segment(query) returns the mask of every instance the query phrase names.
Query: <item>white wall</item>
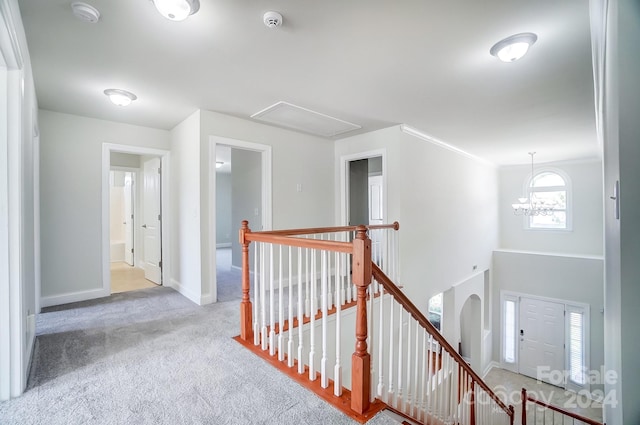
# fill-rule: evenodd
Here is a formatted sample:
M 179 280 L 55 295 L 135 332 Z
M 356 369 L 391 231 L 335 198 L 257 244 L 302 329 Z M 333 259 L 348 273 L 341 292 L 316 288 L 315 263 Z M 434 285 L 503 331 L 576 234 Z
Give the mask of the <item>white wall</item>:
M 535 167 L 537 172 L 543 168 L 555 168 L 567 174 L 571 182 L 571 194 L 573 209 L 573 225 L 570 231 L 558 230 L 554 231 L 530 229 L 524 229 L 524 217 L 514 215 L 511 205 L 523 196 L 523 188 L 531 173 L 530 165 L 502 167 L 499 171 L 500 195 L 500 247 L 504 249 L 588 255 L 602 255 L 603 249 L 602 163 L 599 159 L 589 161 L 539 164 Z
M 583 303 L 590 305 L 590 369 L 597 370 L 604 364 L 604 342 L 603 338 L 604 318 L 601 310 L 604 306 L 602 281 L 604 261 L 598 258 L 573 257 L 550 254 L 529 254 L 495 251 L 493 259 L 493 322 L 494 326 L 493 345 L 494 360 L 500 362 L 500 317 L 501 311 L 500 294 L 503 290 L 536 296 Z M 591 390 L 603 388 L 595 386 Z
M 467 280 L 475 272 L 472 266 L 477 266 L 477 270 L 486 270 L 490 267 L 492 252 L 498 245 L 498 185 L 497 170 L 493 167 L 404 133 L 397 126 L 335 141 L 336 173 L 336 222 L 340 216 L 340 199 L 339 164 L 341 156 L 379 149 L 387 149 L 387 186 L 388 222 L 399 221 L 400 225 L 401 283 L 416 306 L 426 312 L 429 297 L 449 289 L 455 283 Z
M 214 235 L 215 221 L 215 195 L 210 187 L 209 175 L 215 163 L 209 163 L 209 156 L 211 145 L 210 136 L 217 136 L 270 146 L 272 150 L 272 228 L 277 229 L 307 227 L 332 226 L 334 222 L 333 187 L 334 170 L 333 141 L 261 124 L 257 122 L 208 111 L 202 110 L 200 131 L 201 143 L 200 157 L 201 227 L 202 235 L 208 235 L 201 242 L 202 282 L 202 298 L 213 300 L 215 295 L 211 293 L 216 272 L 211 268 L 215 255 L 215 243 L 210 243 L 210 235 Z M 303 192 L 296 192 L 297 183 L 302 184 Z M 250 223 L 252 230 L 259 231 L 259 227 Z M 232 230 L 232 238 L 237 237 L 237 229 Z
M 171 176 L 172 208 L 172 228 L 171 242 L 172 268 L 169 280 L 171 285 L 188 298 L 199 304 L 203 303 L 201 296 L 202 279 L 201 270 L 201 238 L 206 238 L 206 234 L 201 233 L 200 208 L 200 189 L 201 185 L 200 176 L 200 111 L 196 111 L 171 131 L 172 172 Z
M 484 311 L 488 301 L 485 297 L 485 275 L 482 271 L 463 281 L 455 284 L 443 294 L 443 309 L 442 334 L 453 347 L 458 351 L 458 345 L 462 338 L 472 343 L 473 347 L 465 347 L 469 351 L 465 355 L 471 354 L 470 363 L 473 369 L 481 376 L 492 358 L 486 356 L 485 335 L 490 336 L 491 331 L 486 329 L 488 325 L 484 319 Z M 476 315 L 479 320 L 476 327 L 463 329 L 463 310 L 466 304 L 473 296 L 475 304 L 465 313 Z M 475 334 L 471 334 L 472 329 Z
M 37 302 L 40 272 L 39 231 L 38 127 L 37 104 L 28 49 L 17 0 L 0 0 L 0 93 L 0 400 L 18 396 L 22 393 L 26 385 L 30 359 L 35 339 L 35 315 L 39 307 Z
M 40 110 L 41 158 L 41 209 L 46 212 L 41 218 L 42 240 L 42 305 L 51 305 L 103 296 L 102 285 L 102 185 L 102 143 L 109 143 L 163 149 L 169 149 L 169 135 L 167 131 L 83 117 L 44 110 Z

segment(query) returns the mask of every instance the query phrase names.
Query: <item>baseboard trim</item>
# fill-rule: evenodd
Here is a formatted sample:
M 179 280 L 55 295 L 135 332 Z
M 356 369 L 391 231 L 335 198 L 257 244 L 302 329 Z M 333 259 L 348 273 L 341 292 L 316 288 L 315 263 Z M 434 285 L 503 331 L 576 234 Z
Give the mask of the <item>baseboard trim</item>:
M 215 245 L 217 249 L 222 248 L 228 248 L 232 247 L 232 244 L 230 243 L 219 243 Z
M 107 289 L 102 288 L 96 289 L 73 292 L 57 295 L 41 297 L 40 302 L 41 307 L 47 307 L 89 300 L 99 298 L 110 296 L 110 291 Z
M 483 380 L 493 368 L 500 368 L 500 363 L 495 361 L 491 361 L 486 367 L 483 372 L 482 376 Z
M 201 296 L 199 305 L 206 305 L 215 302 L 214 297 L 211 293 L 209 293 Z
M 170 286 L 182 295 L 191 301 L 198 305 L 203 305 L 203 299 L 202 295 L 195 292 L 187 288 L 175 279 L 171 278 L 170 281 Z

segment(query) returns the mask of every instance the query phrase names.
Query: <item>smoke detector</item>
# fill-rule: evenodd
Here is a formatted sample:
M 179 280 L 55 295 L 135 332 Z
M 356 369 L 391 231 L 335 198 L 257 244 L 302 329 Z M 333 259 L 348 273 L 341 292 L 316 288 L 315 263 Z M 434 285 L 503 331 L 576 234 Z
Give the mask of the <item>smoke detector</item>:
M 278 27 L 282 25 L 283 19 L 282 15 L 280 13 L 273 11 L 269 11 L 264 14 L 263 21 L 266 26 L 273 29 Z
M 92 23 L 97 23 L 100 17 L 100 12 L 94 7 L 88 4 L 81 2 L 75 2 L 71 4 L 72 11 L 75 17 L 85 22 Z

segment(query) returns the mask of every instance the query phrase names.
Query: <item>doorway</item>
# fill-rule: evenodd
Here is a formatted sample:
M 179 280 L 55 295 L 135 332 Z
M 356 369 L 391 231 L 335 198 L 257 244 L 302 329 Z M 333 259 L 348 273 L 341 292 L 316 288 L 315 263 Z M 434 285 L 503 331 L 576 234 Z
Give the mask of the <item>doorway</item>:
M 356 226 L 361 224 L 370 225 L 383 224 L 387 220 L 386 189 L 386 163 L 384 150 L 378 150 L 341 157 L 341 165 L 342 219 L 342 224 Z M 372 240 L 372 249 L 375 249 L 380 241 Z
M 168 255 L 168 245 L 161 235 L 168 233 L 168 187 L 165 174 L 169 166 L 168 151 L 120 145 L 103 144 L 103 288 L 105 295 L 133 290 L 156 287 L 163 284 L 163 278 L 166 274 Z
M 215 200 L 211 230 L 212 249 L 214 254 L 215 273 L 211 273 L 211 289 L 216 301 L 240 300 L 241 296 L 241 248 L 237 236 L 242 220 L 249 220 L 249 225 L 252 231 L 271 230 L 271 147 L 269 146 L 220 137 L 211 137 L 212 148 L 210 157 L 212 174 L 211 178 L 213 191 L 211 198 Z

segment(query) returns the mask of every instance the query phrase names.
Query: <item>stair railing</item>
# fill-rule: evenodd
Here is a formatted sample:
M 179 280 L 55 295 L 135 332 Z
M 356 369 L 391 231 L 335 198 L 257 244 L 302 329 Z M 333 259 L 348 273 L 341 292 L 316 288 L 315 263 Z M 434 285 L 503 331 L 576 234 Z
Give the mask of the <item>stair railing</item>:
M 543 402 L 528 394 L 526 389 L 522 388 L 521 392 L 522 410 L 522 425 L 527 425 L 527 417 L 532 415 L 533 423 L 537 424 L 541 421 L 547 424 L 547 417 L 549 417 L 549 424 L 556 424 L 556 417 L 560 424 L 565 424 L 565 418 L 569 418 L 572 420 L 572 424 L 577 424 L 575 423 L 590 425 L 607 425 L 602 423 L 553 405 Z M 527 402 L 535 404 L 531 415 L 528 415 Z M 538 418 L 538 414 L 542 415 L 542 418 Z
M 252 232 L 244 220 L 239 234 L 242 247 L 242 296 L 240 317 L 241 339 L 254 344 L 291 368 L 297 367 L 297 374 L 308 372 L 310 382 L 320 378 L 322 388 L 327 388 L 333 379 L 334 395 L 341 396 L 343 385 L 351 388 L 350 399 L 351 411 L 365 416 L 376 396 L 391 407 L 423 423 L 496 424 L 513 424 L 513 407 L 504 404 L 409 300 L 387 275 L 398 281 L 398 224 L 374 226 L 341 227 L 262 232 Z M 343 347 L 340 343 L 349 332 L 343 333 L 342 321 L 355 321 L 355 350 L 351 356 L 351 370 L 350 383 L 343 382 L 342 369 Z M 256 245 L 253 251 L 253 286 L 251 281 L 249 246 L 252 242 Z M 373 245 L 366 232 L 379 232 Z M 336 341 L 332 344 L 326 339 L 332 331 Z M 385 305 L 389 305 L 389 313 L 385 315 Z M 318 355 L 320 359 L 319 372 L 316 362 Z
M 308 373 L 310 382 L 320 377 L 322 388 L 327 388 L 333 380 L 335 396 L 341 396 L 344 383 L 342 363 L 349 349 L 342 344 L 342 339 L 353 341 L 353 331 L 343 329 L 342 311 L 364 301 L 367 295 L 360 293 L 357 284 L 359 275 L 350 257 L 364 246 L 356 237 L 359 227 L 353 226 L 287 230 L 283 231 L 251 232 L 247 221 L 243 221 L 239 234 L 242 251 L 242 295 L 240 315 L 240 338 L 260 347 L 292 368 L 296 366 L 298 374 Z M 375 235 L 376 243 L 372 254 L 371 243 L 368 239 L 368 268 L 373 261 L 392 275 L 397 276 L 398 222 L 387 225 L 374 225 L 361 228 Z M 379 292 L 378 285 L 369 288 L 374 298 Z M 252 258 L 249 252 L 250 243 L 254 244 Z M 369 400 L 369 394 L 360 397 L 356 391 L 356 397 Z M 357 363 L 363 359 L 361 355 L 351 361 Z M 348 387 L 356 388 L 361 385 L 351 383 Z M 330 335 L 335 335 L 335 341 L 328 341 Z M 361 413 L 367 407 L 355 409 Z
M 396 410 L 422 423 L 471 424 L 514 424 L 514 406 L 507 406 L 501 400 L 398 287 L 374 264 L 372 268 L 373 279 L 382 286 L 382 301 L 378 305 L 380 318 L 374 332 L 377 356 L 376 361 L 378 367 L 371 368 L 377 382 L 375 392 L 377 397 Z

